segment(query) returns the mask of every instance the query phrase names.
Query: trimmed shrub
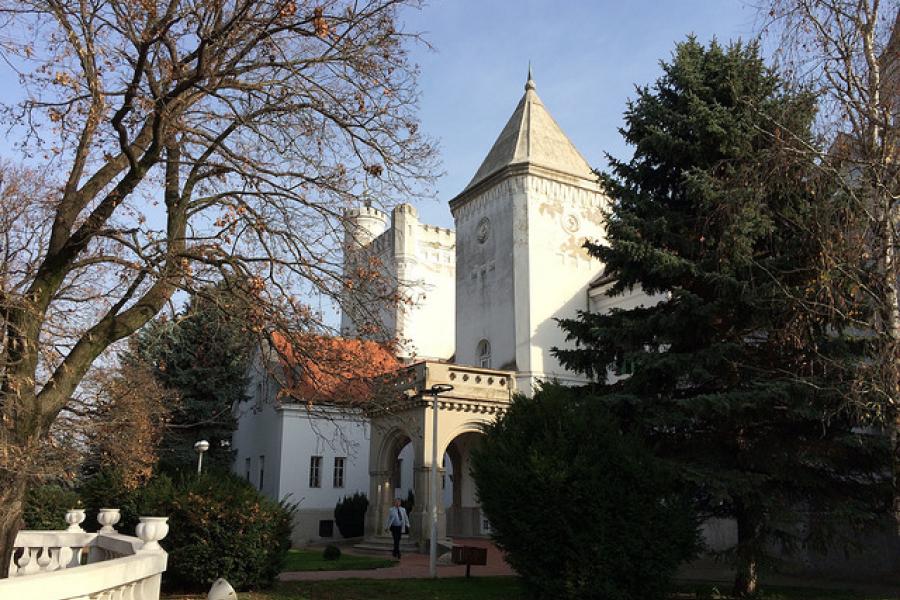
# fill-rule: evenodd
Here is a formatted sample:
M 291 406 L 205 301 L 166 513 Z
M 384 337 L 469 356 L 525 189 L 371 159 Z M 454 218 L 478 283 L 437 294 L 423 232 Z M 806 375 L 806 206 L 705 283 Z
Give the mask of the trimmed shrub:
M 174 499 L 157 513 L 169 516 L 170 533 L 161 543 L 169 553 L 169 564 L 165 579 L 168 587 L 176 589 L 206 591 L 215 579 L 223 577 L 239 590 L 270 586 L 282 568 L 290 546 L 292 523 L 296 505 L 274 501 L 264 496 L 244 480 L 228 473 L 206 473 L 202 476 L 186 477 L 176 485 Z
M 83 501 L 89 508 L 87 524 L 90 520 L 95 526 L 97 509 L 101 507 L 120 508 L 123 516 L 117 529 L 132 535 L 140 516 L 169 516 L 169 534 L 160 542 L 170 555 L 163 583 L 167 588 L 188 591 L 207 591 L 215 578 L 224 577 L 238 590 L 270 586 L 281 569 L 289 549 L 295 505 L 276 502 L 264 496 L 244 480 L 228 473 L 210 472 L 200 477 L 193 474 L 185 476 L 176 483 L 167 475 L 159 475 L 140 488 L 128 489 L 114 470 L 103 470 L 84 480 L 79 490 Z
M 57 484 L 45 484 L 28 488 L 25 501 L 23 517 L 26 529 L 47 530 L 58 530 L 66 528 L 65 514 L 69 509 L 81 506 L 78 495 L 72 490 Z
M 494 539 L 522 579 L 532 598 L 553 599 L 655 600 L 664 598 L 679 564 L 695 556 L 699 549 L 698 522 L 670 473 L 636 440 L 622 433 L 597 398 L 579 396 L 577 391 L 549 385 L 530 398 L 517 397 L 506 414 L 487 429 L 482 445 L 473 452 L 473 473 L 482 507 L 492 526 Z
M 118 508 L 122 512 L 120 521 L 116 526 L 116 530 L 132 536 L 141 516 L 166 516 L 167 507 L 175 496 L 175 487 L 171 479 L 165 475 L 158 475 L 142 486 L 135 488 L 128 487 L 116 469 L 104 469 L 85 478 L 77 490 L 83 504 L 87 509 L 87 517 L 83 527 L 90 532 L 100 527 L 96 520 L 100 508 Z
M 365 515 L 369 504 L 365 494 L 357 492 L 351 496 L 343 497 L 337 504 L 334 511 L 334 516 L 335 522 L 341 534 L 345 538 L 358 537 L 364 535 L 365 525 Z
M 341 555 L 341 550 L 337 546 L 333 545 L 327 545 L 323 551 L 323 559 L 329 561 L 335 561 L 339 559 Z

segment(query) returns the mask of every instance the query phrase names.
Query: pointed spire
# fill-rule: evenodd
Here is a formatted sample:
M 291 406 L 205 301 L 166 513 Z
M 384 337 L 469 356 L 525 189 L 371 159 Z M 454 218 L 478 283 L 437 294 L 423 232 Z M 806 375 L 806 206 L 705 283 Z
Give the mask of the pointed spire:
M 529 164 L 592 181 L 596 178 L 591 168 L 546 109 L 535 90 L 531 66 L 529 61 L 528 79 L 525 85 L 525 91 L 516 108 L 472 179 L 463 191 L 461 195 L 491 176 L 510 166 Z

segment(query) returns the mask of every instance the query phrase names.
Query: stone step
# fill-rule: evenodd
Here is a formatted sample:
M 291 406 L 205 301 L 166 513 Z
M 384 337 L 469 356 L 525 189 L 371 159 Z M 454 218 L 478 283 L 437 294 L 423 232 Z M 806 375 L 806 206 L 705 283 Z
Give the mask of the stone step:
M 368 538 L 353 546 L 354 550 L 366 553 L 391 555 L 393 551 L 393 540 L 389 537 L 380 536 L 375 538 Z M 401 538 L 400 547 L 401 553 L 417 553 L 419 550 L 417 544 L 406 536 Z

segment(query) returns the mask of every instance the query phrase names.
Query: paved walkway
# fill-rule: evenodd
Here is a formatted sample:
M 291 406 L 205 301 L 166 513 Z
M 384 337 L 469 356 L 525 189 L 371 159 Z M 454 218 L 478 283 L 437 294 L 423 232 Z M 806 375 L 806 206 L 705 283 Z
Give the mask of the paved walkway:
M 282 581 L 314 581 L 356 578 L 375 579 L 429 578 L 429 556 L 425 554 L 404 554 L 396 566 L 378 569 L 360 570 L 285 572 L 278 577 Z M 511 567 L 506 563 L 501 552 L 486 539 L 466 539 L 454 538 L 455 544 L 483 547 L 488 548 L 487 566 L 471 566 L 472 577 L 489 576 L 510 576 L 515 574 Z M 465 576 L 466 567 L 459 565 L 438 565 L 438 578 L 457 577 Z M 341 549 L 344 553 L 357 554 L 351 549 Z
M 386 568 L 363 570 L 285 572 L 278 577 L 282 581 L 314 581 L 358 578 L 363 579 L 412 579 L 429 577 L 429 558 L 427 554 L 405 554 L 396 566 Z M 888 597 L 895 593 L 900 598 L 899 588 L 889 585 L 870 583 L 831 581 L 781 575 L 771 575 L 764 578 L 766 584 L 773 585 L 827 589 L 850 590 L 866 593 L 883 594 Z M 511 576 L 516 574 L 505 560 L 503 554 L 488 540 L 481 538 L 464 539 L 454 538 L 457 544 L 488 548 L 487 566 L 472 566 L 471 572 L 473 577 L 490 576 Z M 693 581 L 722 582 L 727 588 L 733 580 L 733 573 L 722 565 L 713 561 L 702 559 L 680 570 L 677 579 Z M 461 577 L 465 576 L 465 566 L 453 565 L 438 565 L 438 578 Z M 341 551 L 350 554 L 360 554 L 349 547 Z

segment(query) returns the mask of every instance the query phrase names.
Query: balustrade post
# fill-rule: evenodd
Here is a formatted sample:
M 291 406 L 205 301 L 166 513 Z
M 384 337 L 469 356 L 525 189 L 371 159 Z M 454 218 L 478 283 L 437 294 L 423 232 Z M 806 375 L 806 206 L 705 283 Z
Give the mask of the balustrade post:
M 167 523 L 168 517 L 139 517 L 140 522 L 136 528 L 136 535 L 145 543 L 139 552 L 153 551 L 156 552 L 163 551 L 158 542 L 166 536 L 170 528 Z
M 114 526 L 121 520 L 121 513 L 120 509 L 114 508 L 100 508 L 97 520 L 102 526 L 99 532 L 102 533 L 117 533 L 117 532 Z
M 84 508 L 72 508 L 66 514 L 65 519 L 68 525 L 67 531 L 72 532 L 85 532 L 80 526 L 84 521 L 86 517 Z

